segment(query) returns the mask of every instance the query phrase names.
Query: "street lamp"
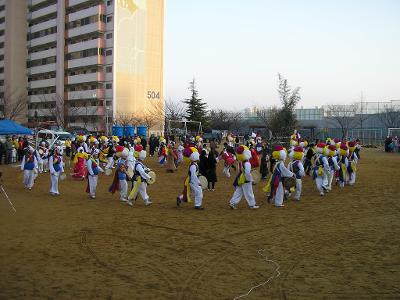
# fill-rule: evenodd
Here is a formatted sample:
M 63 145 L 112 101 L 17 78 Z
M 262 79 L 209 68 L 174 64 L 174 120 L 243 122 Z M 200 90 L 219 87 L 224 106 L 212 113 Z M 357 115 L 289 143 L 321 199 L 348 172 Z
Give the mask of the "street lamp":
M 108 120 L 109 110 L 110 109 L 107 105 L 106 107 L 106 136 L 109 136 L 109 122 Z

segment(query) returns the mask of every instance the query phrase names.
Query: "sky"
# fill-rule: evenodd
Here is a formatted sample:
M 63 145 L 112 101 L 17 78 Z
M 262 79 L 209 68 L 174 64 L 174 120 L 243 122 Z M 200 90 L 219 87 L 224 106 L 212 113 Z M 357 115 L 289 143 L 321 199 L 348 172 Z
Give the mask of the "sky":
M 259 0 L 166 0 L 164 47 L 164 79 L 166 100 L 179 101 L 189 96 L 188 83 L 195 78 L 200 97 L 206 101 L 211 109 L 219 108 L 233 110 L 254 106 L 265 106 L 280 105 L 277 91 L 278 73 L 282 74 L 292 87 L 300 87 L 301 100 L 298 107 L 313 107 L 326 104 L 359 102 L 362 93 L 364 101 L 386 101 L 400 98 L 400 0 Z

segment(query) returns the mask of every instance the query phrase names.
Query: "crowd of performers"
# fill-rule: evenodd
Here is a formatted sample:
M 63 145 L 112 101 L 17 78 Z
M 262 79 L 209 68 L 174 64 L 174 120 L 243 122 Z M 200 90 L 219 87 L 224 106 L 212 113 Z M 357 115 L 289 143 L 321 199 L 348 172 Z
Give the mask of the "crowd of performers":
M 203 210 L 203 190 L 214 191 L 217 180 L 217 165 L 221 160 L 224 164 L 223 175 L 233 179 L 234 192 L 229 202 L 230 208 L 235 209 L 244 196 L 250 209 L 259 209 L 253 191 L 254 185 L 265 179 L 267 184 L 263 187 L 268 202 L 277 207 L 283 207 L 284 200 L 292 198 L 296 201 L 300 201 L 302 194 L 302 179 L 308 175 L 313 178 L 318 192 L 322 197 L 331 191 L 333 183 L 342 188 L 346 185 L 354 185 L 356 181 L 357 166 L 361 147 L 357 141 L 342 141 L 336 138 L 313 144 L 303 139 L 296 130 L 290 138 L 290 146 L 288 150 L 278 144 L 270 151 L 261 137 L 253 133 L 243 144 L 229 134 L 221 152 L 217 151 L 217 144 L 212 141 L 206 145 L 200 136 L 192 137 L 183 141 L 179 140 L 167 140 L 161 136 L 157 142 L 158 164 L 172 174 L 177 168 L 188 167 L 187 174 L 184 180 L 182 193 L 176 198 L 176 203 L 179 208 L 185 203 L 194 203 L 194 209 Z M 50 172 L 50 194 L 56 196 L 60 194 L 58 189 L 59 179 L 64 180 L 66 176 L 64 171 L 65 163 L 63 156 L 68 164 L 73 163 L 71 177 L 75 180 L 87 180 L 87 191 L 89 199 L 95 199 L 100 172 L 113 177 L 112 183 L 108 190 L 112 193 L 119 192 L 120 201 L 132 206 L 140 195 L 147 207 L 153 203 L 147 192 L 147 185 L 155 182 L 157 174 L 145 165 L 146 156 L 145 143 L 138 137 L 121 140 L 115 136 L 110 137 L 102 136 L 98 137 L 79 135 L 73 141 L 67 140 L 63 148 L 58 142 L 51 146 L 45 141 L 40 142 L 36 150 L 33 146 L 26 147 L 21 163 L 24 187 L 32 190 L 36 178 L 41 173 Z

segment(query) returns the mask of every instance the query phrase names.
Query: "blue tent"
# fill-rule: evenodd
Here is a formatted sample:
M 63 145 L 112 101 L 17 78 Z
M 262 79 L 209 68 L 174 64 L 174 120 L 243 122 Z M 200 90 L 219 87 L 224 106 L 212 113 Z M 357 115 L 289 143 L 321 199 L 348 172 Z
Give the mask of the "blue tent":
M 32 135 L 32 131 L 30 129 L 23 126 L 11 120 L 0 120 L 0 135 Z

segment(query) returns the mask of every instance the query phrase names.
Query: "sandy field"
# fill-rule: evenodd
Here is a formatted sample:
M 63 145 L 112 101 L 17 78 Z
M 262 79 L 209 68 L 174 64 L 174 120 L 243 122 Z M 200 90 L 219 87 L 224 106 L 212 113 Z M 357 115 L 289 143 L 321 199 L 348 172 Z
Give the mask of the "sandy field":
M 198 211 L 187 205 L 177 210 L 175 198 L 181 191 L 187 168 L 181 168 L 176 174 L 167 174 L 164 169 L 158 166 L 155 158 L 149 158 L 147 164 L 158 173 L 157 183 L 148 188 L 154 205 L 146 208 L 140 198 L 133 208 L 122 204 L 117 196 L 107 192 L 112 177 L 100 176 L 96 200 L 89 200 L 85 192 L 86 182 L 73 181 L 69 178 L 60 184 L 61 197 L 49 196 L 49 173 L 40 175 L 32 191 L 23 190 L 21 174 L 16 167 L 0 166 L 4 179 L 4 185 L 17 210 L 14 214 L 7 201 L 0 197 L 0 299 L 400 299 L 400 155 L 380 152 L 376 150 L 363 149 L 358 169 L 358 180 L 354 187 L 336 188 L 325 197 L 320 197 L 310 177 L 304 178 L 304 192 L 300 202 L 287 201 L 285 208 L 275 208 L 266 202 L 266 198 L 261 189 L 264 183 L 254 186 L 256 198 L 261 207 L 257 210 L 249 210 L 244 199 L 234 212 L 227 205 L 233 192 L 232 179 L 225 178 L 222 173 L 222 162 L 219 166 L 216 192 L 205 191 L 204 211 Z

